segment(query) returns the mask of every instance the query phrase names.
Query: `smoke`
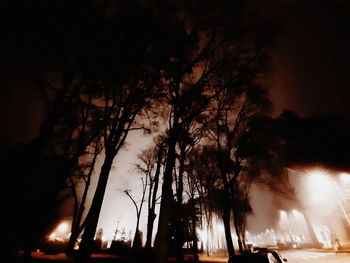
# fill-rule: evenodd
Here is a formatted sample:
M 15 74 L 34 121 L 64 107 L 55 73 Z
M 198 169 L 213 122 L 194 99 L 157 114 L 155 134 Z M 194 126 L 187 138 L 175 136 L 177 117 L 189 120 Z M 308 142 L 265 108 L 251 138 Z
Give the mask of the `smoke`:
M 265 184 L 258 184 L 254 183 L 256 184 L 252 184 L 250 192 L 250 204 L 253 210 L 252 214 L 248 216 L 247 225 L 247 229 L 250 233 L 254 234 L 258 234 L 265 231 L 267 229 L 271 229 L 275 228 L 278 224 L 280 219 L 280 210 L 289 211 L 298 208 L 298 200 L 294 192 L 290 192 L 290 190 L 280 188 L 281 192 L 274 192 Z M 283 190 L 285 190 L 286 194 L 282 194 Z

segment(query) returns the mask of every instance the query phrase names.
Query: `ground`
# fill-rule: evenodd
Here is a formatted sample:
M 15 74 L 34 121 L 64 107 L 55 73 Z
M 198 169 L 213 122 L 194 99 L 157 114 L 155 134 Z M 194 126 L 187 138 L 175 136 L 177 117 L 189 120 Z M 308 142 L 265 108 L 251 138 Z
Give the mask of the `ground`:
M 329 263 L 327 262 L 336 263 L 346 263 L 350 262 L 350 250 L 346 251 L 336 252 L 328 250 L 299 250 L 295 249 L 291 250 L 280 251 L 283 257 L 287 259 L 287 263 Z M 62 253 L 55 255 L 47 255 L 41 252 L 33 252 L 32 255 L 33 258 L 32 263 L 56 263 L 73 262 L 73 259 L 69 257 Z M 104 254 L 92 254 L 92 262 L 97 263 L 119 263 L 130 262 L 129 260 L 116 255 Z M 212 256 L 200 255 L 200 262 L 207 262 L 218 263 L 227 262 L 228 258 L 222 255 Z M 147 259 L 143 258 L 138 258 L 137 261 L 130 261 L 133 262 L 147 262 Z M 175 262 L 175 258 L 170 258 L 168 262 Z

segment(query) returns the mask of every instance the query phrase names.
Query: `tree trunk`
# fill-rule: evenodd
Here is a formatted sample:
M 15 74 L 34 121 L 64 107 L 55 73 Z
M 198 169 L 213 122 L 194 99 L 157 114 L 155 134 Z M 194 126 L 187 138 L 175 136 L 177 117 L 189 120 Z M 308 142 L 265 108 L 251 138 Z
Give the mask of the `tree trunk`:
M 244 252 L 244 248 L 241 236 L 236 232 L 237 234 L 237 238 L 238 236 L 237 240 L 239 248 L 240 253 L 243 254 Z
M 156 259 L 158 263 L 162 263 L 166 262 L 168 252 L 169 232 L 169 224 L 170 218 L 173 208 L 173 202 L 172 179 L 172 175 L 173 169 L 175 165 L 176 153 L 175 148 L 177 140 L 177 130 L 176 128 L 178 120 L 175 119 L 173 128 L 170 131 L 168 141 L 168 150 L 166 162 L 166 166 L 163 178 L 162 193 L 162 197 L 161 202 L 159 219 L 157 235 L 157 240 L 156 245 L 158 254 Z
M 193 246 L 193 262 L 197 263 L 198 261 L 199 263 L 198 248 L 198 240 L 196 231 L 197 221 L 196 223 L 197 218 L 196 217 L 196 213 L 195 208 L 192 215 L 192 224 Z
M 233 179 L 230 182 L 231 201 L 233 209 L 234 221 L 234 225 L 237 237 L 238 247 L 239 245 L 239 251 L 242 255 L 244 252 L 244 241 L 242 237 L 243 233 L 242 232 L 239 224 L 241 224 L 244 222 L 240 222 L 239 218 L 240 214 L 238 213 L 243 213 L 243 211 L 240 211 L 239 202 L 236 202 L 237 195 L 236 190 L 237 192 L 235 185 L 235 179 Z M 237 178 L 237 175 L 235 175 L 235 178 Z
M 223 217 L 224 228 L 226 241 L 229 257 L 231 257 L 235 255 L 233 242 L 231 234 L 230 219 L 231 210 L 230 207 L 229 202 L 228 204 L 226 200 L 224 210 Z
M 154 178 L 154 187 L 152 195 L 152 200 L 150 206 L 148 215 L 147 228 L 146 248 L 148 249 L 151 248 L 152 238 L 154 223 L 155 217 L 156 219 L 155 209 L 157 197 L 158 188 L 160 171 L 162 159 L 163 149 L 163 143 L 160 144 L 158 155 L 157 158 L 157 166 Z
M 89 260 L 93 247 L 94 238 L 98 222 L 100 212 L 103 201 L 105 191 L 110 171 L 113 161 L 115 155 L 112 153 L 107 153 L 106 151 L 106 155 L 101 170 L 98 183 L 94 197 L 88 214 L 86 220 L 86 224 L 84 232 L 80 246 L 77 259 L 79 263 L 80 262 L 85 263 L 85 261 Z
M 182 214 L 183 207 L 182 204 L 177 201 L 175 205 L 179 208 L 176 210 L 180 212 L 174 214 L 176 227 L 175 236 L 175 246 L 177 258 L 177 262 L 181 263 L 182 262 L 184 261 L 183 244 L 184 238 L 184 231 L 185 227 L 184 222 L 182 219 L 183 212 Z
M 229 184 L 226 177 L 227 172 L 226 174 L 225 168 L 221 168 L 221 175 L 223 183 L 224 189 L 224 204 L 223 219 L 225 235 L 228 253 L 230 257 L 235 255 L 233 242 L 231 234 L 231 223 L 230 225 L 231 219 L 231 208 L 230 189 Z
M 206 252 L 207 256 L 210 256 L 210 247 L 211 231 L 211 222 L 208 221 L 207 226 L 207 243 L 206 241 L 207 250 Z
M 184 145 L 182 145 L 180 150 L 179 167 L 179 175 L 178 182 L 177 193 L 176 194 L 178 203 L 181 205 L 183 200 L 183 181 L 184 165 L 186 157 L 185 150 L 186 146 Z
M 80 234 L 83 229 L 82 225 L 81 227 L 81 222 L 82 218 L 85 208 L 85 204 L 89 187 L 90 185 L 92 172 L 93 168 L 92 168 L 91 167 L 86 183 L 78 212 L 75 220 L 73 221 L 71 234 L 69 240 L 67 251 L 68 254 L 72 254 L 74 253 L 74 249 L 75 243 Z M 93 161 L 93 167 L 94 167 L 95 162 L 96 158 L 96 154 Z
M 155 213 L 151 211 L 149 215 L 148 214 L 147 231 L 146 245 L 145 245 L 147 249 L 149 249 L 151 248 L 152 238 L 154 223 L 155 217 L 156 219 L 156 215 Z
M 136 226 L 135 233 L 132 246 L 133 249 L 142 247 L 142 242 L 139 229 L 140 215 L 139 213 L 137 216 L 137 221 Z
M 180 155 L 179 164 L 179 170 L 178 185 L 176 194 L 177 198 L 177 203 L 179 210 L 177 211 L 181 211 L 182 207 L 183 195 L 183 181 L 184 165 L 186 157 L 185 154 L 185 146 L 184 143 L 181 147 L 180 151 L 181 151 Z M 176 220 L 176 224 L 179 231 L 176 231 L 176 235 L 175 239 L 176 243 L 177 258 L 178 262 L 183 262 L 184 260 L 184 256 L 182 246 L 183 248 L 183 239 L 184 241 L 183 231 L 184 227 L 182 219 L 182 213 L 177 213 L 175 214 Z
M 220 171 L 220 174 L 223 185 L 224 194 L 224 198 L 223 217 L 222 215 L 224 226 L 225 236 L 229 258 L 235 255 L 233 242 L 231 234 L 231 226 L 230 222 L 231 216 L 231 205 L 230 190 L 230 186 L 227 177 L 229 169 L 230 151 L 228 150 L 223 151 L 220 142 L 220 133 L 218 133 L 216 138 L 217 148 L 217 155 L 218 167 Z M 219 131 L 219 125 L 217 124 L 218 129 Z

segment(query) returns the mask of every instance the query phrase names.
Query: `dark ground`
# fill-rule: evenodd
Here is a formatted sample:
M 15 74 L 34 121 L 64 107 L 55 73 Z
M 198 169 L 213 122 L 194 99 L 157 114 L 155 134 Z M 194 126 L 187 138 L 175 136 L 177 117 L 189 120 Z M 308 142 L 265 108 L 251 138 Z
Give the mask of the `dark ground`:
M 98 253 L 92 254 L 91 261 L 88 263 L 127 263 L 142 262 L 149 263 L 155 262 L 155 256 L 151 254 L 141 253 L 134 253 L 123 256 L 118 255 L 109 253 Z M 74 258 L 70 257 L 63 253 L 55 254 L 46 254 L 42 252 L 32 252 L 32 257 L 30 261 L 25 261 L 20 257 L 18 257 L 16 263 L 53 263 L 74 262 Z M 216 258 L 211 258 L 209 262 L 228 262 L 225 257 L 217 257 L 218 261 L 214 259 Z M 192 262 L 192 255 L 185 255 L 185 262 Z M 176 262 L 176 257 L 169 257 L 167 262 Z M 201 260 L 201 262 L 208 262 L 208 260 L 203 259 L 204 261 Z

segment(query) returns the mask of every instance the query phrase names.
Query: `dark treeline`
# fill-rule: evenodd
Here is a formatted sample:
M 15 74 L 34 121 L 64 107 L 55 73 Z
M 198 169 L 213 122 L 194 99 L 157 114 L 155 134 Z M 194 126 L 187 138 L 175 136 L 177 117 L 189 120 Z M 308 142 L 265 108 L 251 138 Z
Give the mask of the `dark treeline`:
M 19 144 L 2 143 L 1 163 L 4 170 L 4 187 L 13 190 L 3 195 L 6 251 L 10 256 L 22 248 L 27 259 L 45 238 L 57 216 L 56 211 L 62 190 L 70 192 L 74 200 L 72 229 L 67 253 L 76 256 L 77 262 L 87 262 L 94 248 L 94 238 L 106 187 L 113 162 L 120 152 L 130 132 L 137 131 L 160 133 L 151 147 L 140 155 L 137 168 L 144 178 L 143 199 L 148 199 L 148 218 L 146 248 L 151 249 L 153 241 L 157 262 L 164 262 L 169 253 L 174 252 L 179 261 L 183 261 L 183 246 L 186 242 L 191 244 L 195 260 L 199 260 L 196 227 L 206 225 L 209 231 L 214 216 L 219 216 L 224 224 L 228 255 L 236 254 L 231 232 L 236 231 L 240 253 L 246 249 L 245 240 L 246 219 L 251 210 L 249 203 L 249 189 L 252 182 L 268 175 L 269 183 L 283 180 L 283 168 L 303 162 L 322 163 L 346 169 L 349 125 L 339 117 L 323 117 L 301 118 L 289 111 L 276 120 L 267 116 L 271 106 L 261 80 L 270 74 L 269 60 L 266 52 L 278 30 L 274 24 L 259 17 L 249 1 L 127 1 L 40 1 L 18 5 L 14 2 L 4 5 L 3 16 L 11 30 L 6 30 L 4 60 L 16 76 L 24 81 L 17 82 L 7 77 L 4 86 L 19 85 L 31 88 L 33 96 L 40 94 L 43 108 L 39 131 L 30 142 Z M 95 192 L 88 191 L 93 174 L 99 178 Z M 139 248 L 143 243 L 136 228 L 133 248 Z M 142 207 L 135 202 L 129 191 L 124 190 L 134 203 L 139 221 Z M 82 238 L 78 253 L 74 253 L 74 245 L 80 235 Z M 101 169 L 96 169 L 96 156 L 102 157 Z M 331 153 L 344 149 L 341 160 Z M 91 205 L 85 204 L 88 193 L 93 197 Z M 156 202 L 160 202 L 160 214 L 155 214 Z M 80 197 L 77 186 L 82 184 L 84 189 Z M 154 220 L 158 215 L 159 225 L 154 227 Z
M 336 170 L 349 170 L 349 153 L 347 150 L 350 144 L 348 133 L 350 127 L 349 119 L 339 114 L 333 114 L 325 116 L 318 114 L 313 115 L 309 117 L 300 117 L 294 111 L 286 110 L 277 118 L 261 118 L 253 120 L 249 126 L 255 135 L 253 136 L 248 132 L 246 136 L 246 144 L 247 150 L 258 154 L 267 144 L 274 155 L 279 156 L 280 165 L 284 167 L 321 165 Z M 251 142 L 253 146 L 249 146 Z

